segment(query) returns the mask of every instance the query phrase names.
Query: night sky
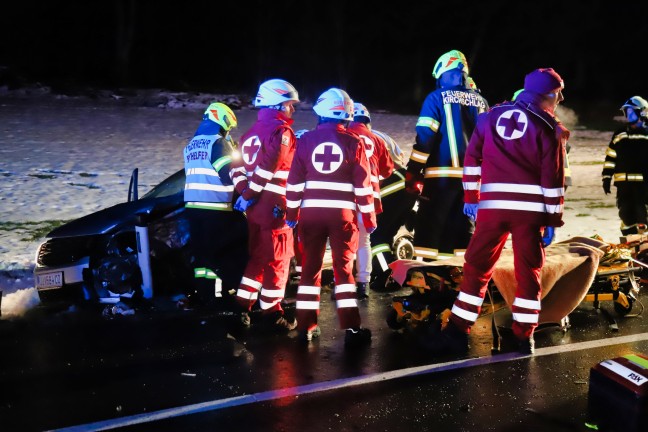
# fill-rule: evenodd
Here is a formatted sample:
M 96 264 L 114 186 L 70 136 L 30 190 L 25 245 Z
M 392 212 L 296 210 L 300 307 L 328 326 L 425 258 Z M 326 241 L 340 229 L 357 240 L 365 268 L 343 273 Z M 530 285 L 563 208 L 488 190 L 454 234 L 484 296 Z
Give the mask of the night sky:
M 387 1 L 387 7 L 378 7 L 374 1 L 310 1 L 306 0 L 230 1 L 151 1 L 111 0 L 78 2 L 61 1 L 4 3 L 0 17 L 0 85 L 36 81 L 52 86 L 55 91 L 71 92 L 88 87 L 113 88 L 158 88 L 253 95 L 262 80 L 279 77 L 294 83 L 303 99 L 311 101 L 330 86 L 340 86 L 371 108 L 382 108 L 405 114 L 417 114 L 425 95 L 436 87 L 430 72 L 440 54 L 456 48 L 466 53 L 473 78 L 491 105 L 508 98 L 523 84 L 524 75 L 537 67 L 553 67 L 565 78 L 565 105 L 594 110 L 605 102 L 619 105 L 635 93 L 648 97 L 646 54 L 648 38 L 648 1 L 639 1 L 445 1 Z

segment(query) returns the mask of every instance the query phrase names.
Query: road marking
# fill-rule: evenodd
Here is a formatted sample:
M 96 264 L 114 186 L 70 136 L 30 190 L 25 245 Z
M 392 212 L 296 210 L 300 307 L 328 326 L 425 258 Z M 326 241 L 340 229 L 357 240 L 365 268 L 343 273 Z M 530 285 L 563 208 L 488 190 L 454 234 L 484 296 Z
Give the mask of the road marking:
M 86 431 L 94 431 L 105 430 L 162 420 L 187 415 L 200 413 L 271 400 L 320 392 L 408 377 L 458 369 L 463 369 L 485 365 L 514 361 L 531 356 L 514 353 L 509 353 L 445 362 L 390 371 L 299 386 L 216 400 L 152 412 L 69 427 L 56 430 L 61 432 Z M 633 335 L 541 348 L 536 348 L 534 357 L 538 357 L 644 341 L 648 340 L 648 332 Z

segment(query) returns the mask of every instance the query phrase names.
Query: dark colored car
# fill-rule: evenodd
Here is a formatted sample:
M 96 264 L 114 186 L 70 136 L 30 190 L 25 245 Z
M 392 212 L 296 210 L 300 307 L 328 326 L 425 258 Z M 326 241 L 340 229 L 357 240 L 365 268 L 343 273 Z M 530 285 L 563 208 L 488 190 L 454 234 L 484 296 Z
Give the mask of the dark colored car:
M 128 193 L 128 201 L 79 218 L 55 229 L 47 235 L 47 240 L 38 247 L 34 272 L 36 288 L 43 303 L 62 301 L 72 302 L 91 301 L 102 303 L 116 303 L 124 299 L 133 299 L 178 293 L 193 276 L 186 263 L 187 244 L 189 239 L 188 223 L 184 215 L 183 193 L 185 181 L 184 170 L 179 170 L 138 199 L 137 194 L 137 170 L 134 170 Z
M 91 302 L 109 304 L 163 295 L 168 296 L 183 294 L 182 288 L 191 283 L 194 271 L 188 267 L 189 241 L 189 226 L 185 216 L 183 195 L 185 180 L 184 170 L 179 170 L 138 199 L 137 194 L 137 168 L 133 173 L 128 193 L 128 201 L 76 219 L 51 231 L 44 242 L 38 248 L 34 273 L 36 287 L 43 304 Z M 411 232 L 403 228 L 394 240 L 397 256 L 402 259 L 412 258 Z M 247 232 L 241 234 L 241 243 L 247 248 Z M 324 262 L 330 266 L 330 259 Z

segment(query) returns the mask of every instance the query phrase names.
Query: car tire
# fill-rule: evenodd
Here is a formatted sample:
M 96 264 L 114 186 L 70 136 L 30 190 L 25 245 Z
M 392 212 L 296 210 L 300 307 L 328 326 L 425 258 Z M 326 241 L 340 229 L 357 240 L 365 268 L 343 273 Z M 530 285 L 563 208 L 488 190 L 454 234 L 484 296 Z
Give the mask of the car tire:
M 394 256 L 398 259 L 413 259 L 414 253 L 413 239 L 407 236 L 403 236 L 396 239 L 394 243 Z

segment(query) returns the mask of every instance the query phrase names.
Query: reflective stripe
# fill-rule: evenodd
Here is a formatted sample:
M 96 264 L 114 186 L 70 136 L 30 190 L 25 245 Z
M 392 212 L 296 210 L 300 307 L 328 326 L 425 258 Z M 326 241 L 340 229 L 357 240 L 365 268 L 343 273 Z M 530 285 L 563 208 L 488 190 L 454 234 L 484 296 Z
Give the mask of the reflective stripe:
M 188 168 L 186 174 L 187 176 L 199 174 L 201 175 L 212 176 L 218 177 L 219 176 L 217 172 L 212 169 L 206 168 Z
M 513 313 L 512 316 L 514 321 L 516 321 L 520 323 L 538 323 L 538 314 Z
M 464 292 L 460 291 L 458 295 L 457 300 L 473 305 L 479 307 L 481 307 L 483 303 L 484 299 L 480 297 L 468 294 Z
M 459 178 L 463 178 L 463 169 L 460 167 L 427 167 L 424 172 L 424 177 L 427 178 L 444 177 Z
M 410 156 L 410 160 L 417 161 L 415 162 L 425 163 L 430 155 L 428 153 L 424 153 L 420 151 L 413 149 L 411 154 Z
M 302 201 L 300 200 L 287 200 L 286 202 L 287 208 L 299 208 L 301 204 Z
M 256 192 L 261 192 L 263 189 L 263 187 L 254 182 L 249 181 L 251 182 L 248 183 L 248 187 L 252 190 Z
M 481 175 L 481 166 L 464 166 L 463 169 L 463 173 L 466 175 Z
M 361 188 L 354 188 L 354 191 L 355 195 L 360 197 L 373 195 L 373 188 L 371 187 L 365 187 Z
M 375 256 L 377 258 L 381 268 L 383 271 L 387 271 L 389 268 L 389 267 L 384 255 L 381 253 Z
M 382 198 L 405 188 L 405 182 L 403 181 L 400 181 L 393 183 L 385 187 L 381 188 L 380 193 L 381 198 Z
M 467 310 L 462 309 L 456 305 L 453 305 L 452 311 L 452 315 L 453 314 L 467 321 L 474 323 L 478 317 L 478 314 L 473 312 L 465 311 Z
M 258 296 L 258 292 L 250 292 L 239 288 L 236 295 L 237 297 L 242 298 L 248 300 L 257 300 Z
M 606 156 L 609 156 L 613 158 L 616 158 L 617 154 L 615 150 L 609 147 L 608 147 L 605 152 Z
M 289 171 L 285 170 L 279 170 L 274 173 L 273 178 L 278 179 L 287 179 L 288 177 Z
M 257 166 L 254 171 L 255 174 L 262 178 L 266 180 L 271 180 L 273 176 L 273 172 L 265 170 Z
M 614 169 L 616 166 L 615 162 L 611 161 L 605 161 L 604 164 L 604 168 L 609 168 Z
M 298 184 L 287 184 L 287 191 L 294 192 L 301 192 L 304 190 L 305 184 L 306 183 L 302 183 Z
M 285 289 L 273 290 L 265 288 L 261 288 L 261 295 L 266 297 L 273 298 L 278 298 L 280 299 L 284 297 L 285 293 Z
M 302 208 L 339 208 L 344 209 L 355 210 L 356 208 L 355 203 L 349 201 L 337 200 L 313 199 L 308 199 L 302 201 Z
M 185 190 L 189 189 L 190 190 L 204 190 L 220 192 L 233 192 L 235 186 L 231 185 L 214 185 L 199 183 L 185 183 Z
M 300 285 L 299 287 L 298 285 L 298 294 L 313 295 L 320 295 L 321 291 L 321 287 L 317 286 L 304 286 Z
M 296 309 L 299 310 L 319 310 L 319 302 L 317 301 L 298 301 L 300 300 L 296 301 Z
M 375 206 L 373 202 L 367 205 L 358 205 L 358 208 L 361 213 L 370 213 L 375 211 Z
M 262 285 L 262 283 L 244 276 L 241 280 L 241 284 L 249 286 L 253 288 L 260 289 L 261 289 Z
M 218 171 L 226 165 L 232 162 L 232 157 L 228 155 L 220 158 L 215 161 L 212 165 L 216 171 Z
M 272 183 L 267 183 L 264 188 L 264 190 L 278 194 L 284 196 L 286 195 L 286 188 L 277 185 Z
M 335 293 L 354 292 L 355 292 L 356 288 L 354 284 L 341 284 L 335 286 Z
M 514 302 L 513 302 L 512 306 L 515 306 L 527 309 L 530 309 L 541 310 L 541 302 L 537 300 L 531 300 L 519 298 L 515 298 Z
M 447 103 L 448 104 L 444 104 L 444 109 L 446 117 L 445 122 L 447 134 L 449 148 L 453 167 L 459 167 L 460 163 L 458 153 L 457 138 L 455 134 L 455 128 L 454 121 L 451 104 Z
M 259 299 L 259 305 L 262 310 L 267 310 L 271 308 L 277 304 L 281 301 L 281 299 L 277 299 L 271 302 L 267 302 L 261 299 L 260 301 Z
M 416 124 L 416 127 L 427 127 L 431 129 L 432 131 L 437 132 L 440 124 L 438 121 L 430 117 L 419 117 Z
M 425 248 L 421 247 L 416 247 L 415 245 L 414 250 L 414 255 L 426 258 L 430 258 L 435 259 L 438 255 L 438 250 L 436 249 Z
M 480 188 L 480 182 L 463 182 L 462 185 L 464 190 L 479 190 Z
M 340 300 L 336 300 L 336 306 L 338 309 L 347 308 L 357 308 L 357 303 L 356 299 L 342 299 Z
M 614 176 L 614 180 L 615 182 L 628 181 L 643 181 L 643 175 L 638 173 L 615 173 Z
M 389 245 L 385 243 L 374 246 L 371 250 L 372 255 L 375 255 L 386 252 L 391 252 L 391 249 Z
M 550 214 L 558 214 L 563 212 L 563 205 L 549 205 L 548 203 L 545 207 L 546 212 Z
M 347 192 L 352 192 L 354 189 L 352 184 L 348 183 L 331 182 L 321 181 L 307 181 L 305 185 L 307 189 L 328 190 L 340 191 Z
M 510 200 L 484 200 L 479 202 L 479 209 L 505 209 L 514 210 L 533 211 L 543 213 L 546 211 L 545 204 Z
M 210 210 L 221 210 L 232 211 L 232 203 L 216 203 L 196 202 L 193 201 L 185 203 L 185 208 L 194 208 Z

